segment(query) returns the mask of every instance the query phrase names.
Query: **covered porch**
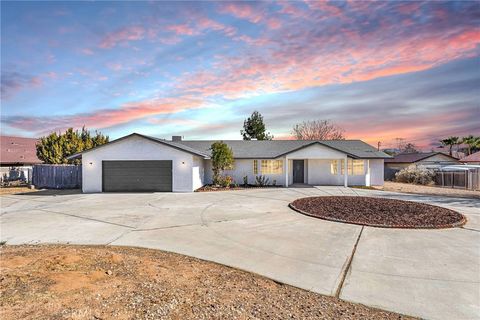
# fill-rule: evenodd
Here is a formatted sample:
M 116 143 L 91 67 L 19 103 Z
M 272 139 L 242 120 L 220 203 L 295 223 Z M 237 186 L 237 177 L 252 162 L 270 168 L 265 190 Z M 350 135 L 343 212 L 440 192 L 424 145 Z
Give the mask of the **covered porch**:
M 303 159 L 286 157 L 284 161 L 285 167 L 285 184 L 287 187 L 294 184 L 319 185 L 333 185 L 337 186 L 342 185 L 346 187 L 356 185 L 371 186 L 371 161 L 368 159 L 354 159 L 344 156 L 343 157 L 326 159 L 322 158 L 311 158 Z

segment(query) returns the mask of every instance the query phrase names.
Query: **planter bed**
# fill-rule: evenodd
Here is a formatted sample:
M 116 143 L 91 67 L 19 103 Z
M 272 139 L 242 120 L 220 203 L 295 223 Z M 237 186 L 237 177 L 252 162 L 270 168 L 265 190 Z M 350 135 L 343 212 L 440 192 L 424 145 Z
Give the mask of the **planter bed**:
M 466 223 L 466 218 L 461 214 L 452 210 L 436 206 L 414 202 L 393 199 L 366 197 L 338 196 L 328 196 L 326 197 L 311 197 L 298 199 L 289 204 L 291 208 L 303 214 L 322 219 L 339 222 L 385 228 L 394 228 L 433 229 L 459 227 Z
M 274 186 L 270 185 L 271 186 L 262 186 L 250 185 L 246 186 L 242 185 L 237 186 L 225 187 L 220 187 L 211 185 L 207 185 L 195 190 L 195 192 L 205 192 L 226 191 L 244 190 L 249 189 L 267 189 L 284 187 L 279 185 Z

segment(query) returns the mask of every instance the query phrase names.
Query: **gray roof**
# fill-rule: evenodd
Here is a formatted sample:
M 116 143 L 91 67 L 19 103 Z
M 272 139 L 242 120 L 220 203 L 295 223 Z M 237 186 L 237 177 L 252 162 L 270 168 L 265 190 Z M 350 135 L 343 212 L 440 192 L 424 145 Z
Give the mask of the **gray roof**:
M 235 158 L 252 159 L 252 158 L 263 159 L 277 158 L 311 145 L 316 144 L 320 144 L 345 153 L 352 158 L 362 158 L 366 159 L 383 158 L 391 158 L 385 152 L 378 151 L 373 147 L 360 140 L 324 140 L 320 141 L 302 140 L 278 140 L 262 141 L 252 140 L 248 141 L 240 140 L 193 140 L 171 141 L 134 133 L 106 143 L 109 144 L 114 143 L 135 135 L 145 138 L 152 141 L 167 145 L 186 152 L 206 158 L 209 158 L 211 153 L 210 148 L 215 141 L 224 141 L 232 150 Z M 81 156 L 81 154 L 103 146 L 103 145 L 96 147 L 68 157 L 70 159 L 76 158 Z
M 351 157 L 356 158 L 388 158 L 391 157 L 382 151 L 378 151 L 373 147 L 360 140 L 325 140 L 321 141 L 301 140 L 278 140 L 262 141 L 252 140 L 248 141 L 240 140 L 221 140 L 225 143 L 232 149 L 235 158 L 277 158 L 292 152 L 317 143 L 345 153 Z M 174 143 L 184 145 L 203 153 L 210 154 L 210 147 L 212 143 L 220 140 L 183 140 Z
M 433 156 L 439 155 L 443 155 L 451 158 L 456 161 L 457 159 L 447 154 L 440 152 L 427 152 L 423 153 L 419 152 L 414 152 L 416 153 L 404 153 L 398 154 L 393 157 L 384 161 L 387 163 L 414 163 L 419 161 L 424 160 Z

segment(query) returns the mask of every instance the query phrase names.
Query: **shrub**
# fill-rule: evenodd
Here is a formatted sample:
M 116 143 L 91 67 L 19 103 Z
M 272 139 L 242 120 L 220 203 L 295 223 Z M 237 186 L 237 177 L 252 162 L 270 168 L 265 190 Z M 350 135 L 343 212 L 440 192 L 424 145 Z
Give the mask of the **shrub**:
M 219 186 L 225 188 L 229 188 L 233 183 L 234 182 L 232 177 L 230 176 L 228 176 L 218 175 L 214 183 L 214 185 Z
M 243 178 L 243 183 L 245 187 L 248 186 L 248 175 L 245 175 Z
M 257 186 L 261 186 L 259 187 L 267 186 L 269 183 L 269 179 L 266 177 L 262 175 L 258 175 L 260 176 L 256 176 L 255 181 L 256 179 L 255 184 Z
M 432 184 L 434 180 L 435 174 L 432 170 L 427 169 L 424 167 L 408 167 L 403 169 L 395 174 L 395 181 L 398 182 L 418 184 L 423 185 L 427 185 Z
M 277 182 L 275 179 L 272 181 L 272 186 L 276 186 Z
M 228 145 L 221 141 L 217 141 L 212 144 L 210 148 L 211 152 L 212 165 L 213 177 L 213 183 L 220 186 L 223 179 L 222 174 L 224 170 L 231 169 L 234 163 L 234 159 L 232 150 L 228 146 Z

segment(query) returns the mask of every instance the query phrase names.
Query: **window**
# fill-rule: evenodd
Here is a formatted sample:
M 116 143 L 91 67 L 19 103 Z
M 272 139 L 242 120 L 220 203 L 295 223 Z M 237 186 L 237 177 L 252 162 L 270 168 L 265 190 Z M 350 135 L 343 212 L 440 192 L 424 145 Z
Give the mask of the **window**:
M 332 160 L 331 163 L 331 174 L 333 175 L 337 175 L 338 173 L 338 162 L 340 161 L 336 160 Z
M 364 169 L 364 160 L 358 160 L 348 159 L 347 167 L 348 173 L 348 175 L 361 175 L 365 174 Z M 344 160 L 341 160 L 341 173 L 343 176 L 344 172 Z
M 283 160 L 262 160 L 261 163 L 261 173 L 264 174 L 282 174 L 283 172 Z
M 353 160 L 353 175 L 362 175 L 365 173 L 364 170 L 364 160 Z
M 253 160 L 253 171 L 254 175 L 257 175 L 258 173 L 258 162 L 257 160 Z

